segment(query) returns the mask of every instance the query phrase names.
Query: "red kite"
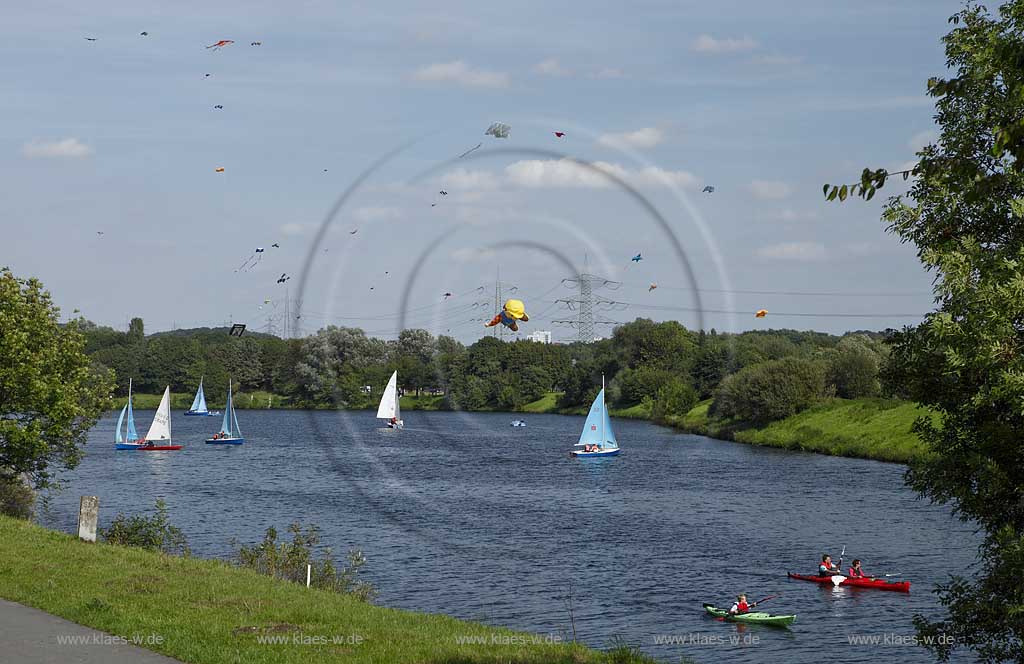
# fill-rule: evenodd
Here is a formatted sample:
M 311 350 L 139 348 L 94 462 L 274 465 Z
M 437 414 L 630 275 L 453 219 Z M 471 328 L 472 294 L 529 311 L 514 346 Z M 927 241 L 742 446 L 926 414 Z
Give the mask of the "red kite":
M 756 318 L 763 318 L 768 314 L 768 310 L 761 309 L 756 312 L 755 315 Z
M 553 132 L 556 137 L 561 138 L 565 136 L 565 134 L 564 132 L 556 131 L 554 132 Z
M 206 47 L 208 49 L 212 49 L 219 50 L 220 48 L 234 43 L 234 40 L 221 40 L 213 44 Z

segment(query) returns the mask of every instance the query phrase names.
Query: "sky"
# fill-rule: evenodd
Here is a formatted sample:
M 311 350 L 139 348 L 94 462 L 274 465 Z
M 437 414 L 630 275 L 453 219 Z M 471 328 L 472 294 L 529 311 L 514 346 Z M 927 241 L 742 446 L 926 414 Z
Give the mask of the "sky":
M 79 316 L 124 330 L 130 317 L 141 316 L 148 332 L 237 322 L 283 334 L 307 334 L 329 324 L 361 327 L 376 336 L 393 339 L 404 324 L 471 342 L 483 335 L 497 295 L 522 299 L 532 319 L 520 331 L 551 330 L 556 341 L 576 338 L 580 293 L 576 273 L 594 274 L 596 334 L 609 334 L 612 324 L 644 317 L 721 330 L 789 328 L 839 332 L 911 325 L 931 308 L 930 277 L 879 219 L 886 198 L 825 203 L 822 184 L 857 181 L 863 167 L 905 168 L 936 134 L 926 80 L 946 72 L 941 40 L 959 3 L 942 0 L 638 2 L 549 3 L 411 3 L 119 1 L 92 3 L 39 1 L 8 10 L 0 27 L 0 265 L 44 281 L 66 317 Z M 494 121 L 512 126 L 507 139 L 483 134 Z M 901 182 L 888 184 L 881 194 L 907 191 Z M 260 246 L 259 263 L 242 267 Z

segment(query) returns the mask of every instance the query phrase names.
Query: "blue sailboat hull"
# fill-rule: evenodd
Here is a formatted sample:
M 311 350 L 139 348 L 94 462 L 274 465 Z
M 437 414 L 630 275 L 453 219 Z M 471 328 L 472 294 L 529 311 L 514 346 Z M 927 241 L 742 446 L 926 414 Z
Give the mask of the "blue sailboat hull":
M 142 446 L 137 444 L 123 443 L 115 443 L 115 450 L 136 450 Z
M 205 444 L 218 445 L 240 445 L 244 443 L 244 438 L 226 438 L 222 439 L 209 439 L 205 440 Z
M 571 456 L 581 458 L 596 458 L 616 456 L 619 454 L 620 450 L 615 448 L 614 450 L 594 452 L 574 451 L 569 452 Z
M 220 412 L 208 411 L 186 411 L 183 416 L 199 416 L 210 417 L 222 415 Z

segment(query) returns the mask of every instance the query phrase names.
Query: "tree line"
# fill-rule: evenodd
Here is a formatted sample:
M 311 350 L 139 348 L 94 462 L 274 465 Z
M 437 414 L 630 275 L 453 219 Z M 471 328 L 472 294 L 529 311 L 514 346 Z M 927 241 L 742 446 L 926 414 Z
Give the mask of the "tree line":
M 608 400 L 619 409 L 644 404 L 656 420 L 684 414 L 700 400 L 712 398 L 714 413 L 751 422 L 764 422 L 785 417 L 834 396 L 849 398 L 877 396 L 883 391 L 880 375 L 888 353 L 880 332 L 858 332 L 841 336 L 791 330 L 756 331 L 733 334 L 689 330 L 678 322 L 641 319 L 617 327 L 610 338 L 589 344 L 545 344 L 528 341 L 505 342 L 489 335 L 468 346 L 446 335 L 435 336 L 423 329 L 403 330 L 393 342 L 375 338 L 356 328 L 329 326 L 303 339 L 283 340 L 269 335 L 228 336 L 224 330 L 206 328 L 145 336 L 143 320 L 134 318 L 127 333 L 81 321 L 87 351 L 100 367 L 114 370 L 118 394 L 125 394 L 130 376 L 137 392 L 160 392 L 166 384 L 176 391 L 191 391 L 203 377 L 209 400 L 223 398 L 229 376 L 238 390 L 265 390 L 288 398 L 294 406 L 364 408 L 375 404 L 392 371 L 398 371 L 399 387 L 407 394 L 442 396 L 440 407 L 455 410 L 515 410 L 550 393 L 559 393 L 557 405 L 565 410 L 589 405 L 605 376 Z

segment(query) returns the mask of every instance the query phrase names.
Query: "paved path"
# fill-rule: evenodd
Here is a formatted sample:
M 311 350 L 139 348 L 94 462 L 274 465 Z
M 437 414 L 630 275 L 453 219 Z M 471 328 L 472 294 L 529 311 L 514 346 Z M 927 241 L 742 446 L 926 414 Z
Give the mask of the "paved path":
M 175 660 L 124 642 L 117 637 L 82 626 L 33 608 L 0 599 L 0 661 L 22 664 L 179 664 Z M 153 635 L 138 635 L 144 640 Z M 131 639 L 135 635 L 124 635 Z

